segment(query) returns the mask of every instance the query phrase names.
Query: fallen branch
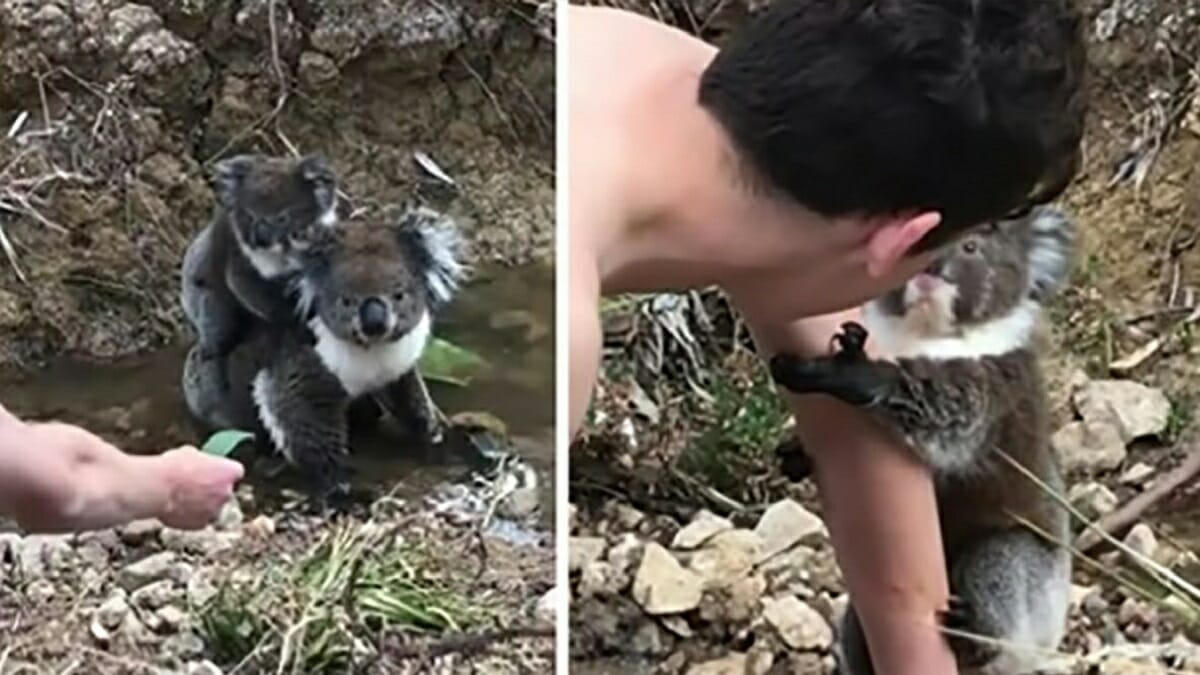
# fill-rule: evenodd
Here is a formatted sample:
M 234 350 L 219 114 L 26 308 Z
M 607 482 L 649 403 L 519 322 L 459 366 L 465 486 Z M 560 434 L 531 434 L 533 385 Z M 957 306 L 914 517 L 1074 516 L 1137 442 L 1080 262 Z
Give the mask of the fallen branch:
M 1190 453 L 1180 465 L 1154 483 L 1149 488 L 1097 522 L 1095 527 L 1111 535 L 1132 525 L 1152 506 L 1200 473 L 1200 447 Z M 1075 547 L 1083 552 L 1087 552 L 1097 546 L 1101 541 L 1101 535 L 1090 528 L 1077 538 Z
M 522 638 L 552 638 L 555 634 L 554 628 L 521 627 L 470 634 L 452 635 L 432 642 L 391 647 L 386 656 L 391 659 L 434 658 L 452 653 L 476 655 L 487 651 L 495 647 L 497 643 Z

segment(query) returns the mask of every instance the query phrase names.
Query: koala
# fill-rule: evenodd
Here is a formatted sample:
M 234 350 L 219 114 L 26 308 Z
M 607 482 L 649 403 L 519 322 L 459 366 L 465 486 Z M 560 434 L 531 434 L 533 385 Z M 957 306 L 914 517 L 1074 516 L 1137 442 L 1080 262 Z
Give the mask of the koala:
M 299 468 L 322 498 L 346 493 L 349 478 L 341 457 L 348 452 L 349 415 L 357 401 L 374 400 L 418 439 L 434 442 L 441 434 L 436 411 L 417 365 L 429 339 L 434 316 L 454 297 L 466 273 L 460 261 L 462 242 L 451 220 L 427 208 L 408 208 L 397 221 L 346 221 L 321 232 L 302 256 L 302 267 L 292 282 L 296 322 L 260 323 L 251 337 L 233 349 L 228 360 L 231 405 L 239 428 L 254 428 L 295 467 Z
M 1064 486 L 1058 463 L 1049 443 L 1048 406 L 1032 339 L 1044 303 L 1066 282 L 1074 253 L 1076 227 L 1060 210 L 1044 205 L 1019 218 L 992 223 L 971 232 L 941 254 L 923 273 L 864 306 L 864 324 L 845 323 L 830 355 L 811 359 L 778 353 L 768 362 L 772 380 L 793 393 L 825 393 L 869 412 L 900 434 L 934 477 L 952 599 L 941 620 L 946 627 L 1004 642 L 982 642 L 946 633 L 962 673 L 1009 675 L 1033 672 L 1039 661 L 1038 650 L 1055 649 L 1063 637 L 1068 608 L 1071 566 L 1070 552 L 1060 542 L 1069 541 L 1069 516 L 1064 508 L 1009 462 L 1009 457 L 1060 494 Z M 840 640 L 845 672 L 857 675 L 874 673 L 860 626 L 852 606 L 844 616 Z M 793 446 L 785 460 L 793 469 L 806 470 L 802 448 Z M 868 358 L 863 348 L 868 338 L 874 341 L 876 358 Z M 1055 540 L 1051 541 L 1022 524 L 1027 521 Z
M 183 379 L 185 398 L 192 415 L 214 428 L 227 427 L 232 421 L 223 404 L 227 388 L 224 358 L 246 336 L 255 321 L 277 322 L 294 319 L 294 300 L 288 298 L 288 278 L 299 270 L 303 253 L 307 250 L 316 229 L 332 227 L 337 221 L 336 177 L 324 158 L 315 154 L 297 159 L 242 155 L 218 163 L 214 177 L 215 204 L 213 220 L 190 242 L 182 263 L 181 305 L 198 338 L 185 360 Z

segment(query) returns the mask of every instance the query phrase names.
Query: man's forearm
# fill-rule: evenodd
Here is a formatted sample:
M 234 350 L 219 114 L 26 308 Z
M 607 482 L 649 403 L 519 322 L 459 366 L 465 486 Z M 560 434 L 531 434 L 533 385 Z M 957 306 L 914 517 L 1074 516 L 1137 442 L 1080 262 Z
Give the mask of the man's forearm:
M 935 611 L 945 607 L 948 591 L 941 539 L 936 517 L 936 504 L 929 474 L 897 439 L 861 412 L 828 397 L 787 397 L 806 451 L 812 458 L 825 518 L 844 577 L 864 631 L 877 671 L 905 675 L 943 675 L 957 672 L 952 654 L 935 626 Z

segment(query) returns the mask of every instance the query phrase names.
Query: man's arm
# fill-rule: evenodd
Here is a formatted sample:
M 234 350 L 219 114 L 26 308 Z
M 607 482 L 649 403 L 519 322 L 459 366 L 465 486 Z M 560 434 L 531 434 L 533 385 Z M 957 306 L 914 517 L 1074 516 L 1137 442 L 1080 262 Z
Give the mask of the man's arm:
M 828 396 L 797 396 L 780 391 L 794 415 L 806 452 L 812 457 L 827 524 L 852 599 L 868 642 L 876 671 L 893 675 L 953 675 L 958 671 L 951 651 L 936 627 L 935 612 L 947 607 L 948 585 L 931 475 L 898 439 L 864 413 Z M 744 316 L 764 357 L 779 350 L 809 355 L 827 353 L 830 340 L 843 321 L 859 319 L 856 311 L 783 324 L 759 317 Z
M 40 532 L 67 532 L 99 529 L 120 525 L 136 519 L 155 517 L 172 527 L 198 529 L 212 520 L 232 494 L 233 485 L 243 477 L 243 467 L 236 462 L 203 454 L 191 447 L 174 449 L 159 455 L 137 456 L 125 453 L 82 428 L 57 422 L 25 423 L 0 406 L 0 513 L 14 517 L 25 530 Z

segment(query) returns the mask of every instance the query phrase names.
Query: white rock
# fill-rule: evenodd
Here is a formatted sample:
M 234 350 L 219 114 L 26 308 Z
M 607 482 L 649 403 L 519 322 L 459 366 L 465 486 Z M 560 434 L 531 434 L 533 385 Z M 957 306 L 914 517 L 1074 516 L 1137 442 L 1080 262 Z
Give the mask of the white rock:
M 66 569 L 74 556 L 74 552 L 69 543 L 69 535 L 29 535 L 12 544 L 19 572 L 26 580 L 39 579 L 48 573 Z
M 1125 545 L 1134 551 L 1143 555 L 1149 558 L 1153 558 L 1158 548 L 1158 543 L 1156 537 L 1150 527 L 1143 523 L 1138 523 L 1131 528 L 1124 540 Z
M 155 613 L 159 620 L 159 630 L 162 632 L 168 632 L 173 633 L 186 623 L 187 615 L 180 609 L 172 605 L 167 605 L 158 609 Z
M 1138 462 L 1134 464 L 1120 476 L 1119 481 L 1124 484 L 1131 485 L 1141 485 L 1156 472 L 1152 466 L 1142 462 Z
M 178 558 L 176 553 L 169 551 L 164 551 L 149 556 L 126 566 L 119 574 L 118 580 L 121 586 L 127 590 L 134 590 L 154 581 L 169 577 Z
M 698 576 L 682 567 L 668 551 L 654 541 L 646 544 L 643 556 L 635 577 L 633 587 L 633 598 L 648 613 L 653 615 L 682 613 L 695 608 L 700 602 L 702 591 L 702 581 Z
M 179 599 L 182 594 L 168 578 L 149 583 L 134 591 L 129 598 L 133 604 L 139 607 L 153 610 L 164 606 L 171 602 Z
M 1124 460 L 1127 454 L 1126 445 L 1117 426 L 1109 422 L 1077 422 L 1068 423 L 1051 437 L 1051 444 L 1061 463 L 1063 471 L 1067 474 L 1092 474 L 1117 468 Z
M 186 667 L 186 675 L 223 675 L 222 670 L 210 661 L 204 660 L 205 661 L 189 662 Z
M 827 533 L 824 523 L 816 516 L 791 499 L 784 499 L 768 508 L 761 518 L 754 531 L 763 542 L 759 560 L 767 559 L 800 543 L 807 543 L 825 538 Z
M 733 524 L 727 519 L 716 515 L 707 510 L 703 509 L 693 518 L 691 522 L 677 533 L 672 542 L 672 548 L 682 550 L 691 550 L 699 547 L 706 543 L 709 539 L 718 534 L 733 529 Z
M 1075 408 L 1084 420 L 1101 422 L 1115 419 L 1124 441 L 1161 434 L 1167 427 L 1171 411 L 1170 401 L 1162 391 L 1128 380 L 1093 380 L 1076 390 L 1073 397 Z
M 1067 493 L 1067 500 L 1087 518 L 1093 521 L 1115 510 L 1118 504 L 1118 499 L 1105 485 L 1096 482 L 1074 484 Z
M 101 626 L 110 631 L 119 627 L 130 609 L 123 592 L 118 590 L 115 594 L 110 597 L 97 608 L 94 617 Z
M 121 540 L 126 544 L 130 546 L 136 546 L 140 545 L 146 541 L 157 537 L 163 528 L 163 524 L 158 519 L 152 518 L 133 521 L 121 527 L 118 532 Z
M 232 495 L 229 500 L 224 504 L 215 521 L 215 525 L 218 530 L 231 530 L 243 523 L 244 517 L 238 498 Z
M 568 544 L 568 565 L 569 573 L 579 571 L 602 557 L 606 548 L 606 541 L 600 537 L 570 537 Z
M 779 598 L 768 599 L 764 604 L 763 617 L 778 633 L 781 639 L 791 648 L 802 651 L 826 650 L 832 645 L 833 636 L 832 629 L 819 613 L 792 595 Z
M 734 652 L 722 658 L 694 665 L 686 671 L 686 675 L 745 675 L 747 666 L 747 655 L 739 652 Z
M 260 515 L 243 525 L 242 532 L 249 537 L 259 539 L 264 539 L 268 538 L 275 533 L 276 527 L 274 520 L 270 516 L 264 515 Z
M 608 549 L 607 560 L 620 574 L 631 574 L 635 565 L 642 559 L 644 544 L 637 536 L 631 533 L 625 533 Z
M 203 570 L 189 578 L 186 584 L 186 593 L 189 604 L 193 607 L 201 607 L 218 594 L 218 587 L 210 580 L 208 575 Z
M 181 530 L 166 528 L 159 535 L 163 547 L 172 550 L 192 553 L 203 556 L 214 555 L 234 549 L 240 540 L 241 535 L 240 531 L 217 531 L 210 527 L 198 530 Z
M 719 588 L 735 581 L 751 569 L 754 565 L 755 561 L 761 559 L 762 545 L 761 539 L 753 531 L 737 529 L 720 533 L 709 539 L 708 543 L 692 556 L 688 566 L 703 580 L 705 589 Z
M 686 620 L 679 616 L 664 616 L 660 618 L 660 623 L 669 631 L 675 635 L 687 639 L 693 636 L 694 632 Z
M 536 620 L 540 623 L 550 627 L 554 627 L 559 606 L 564 603 L 564 595 L 560 586 L 555 586 L 541 596 L 538 600 L 535 607 L 534 613 Z
M 611 563 L 604 561 L 595 561 L 582 569 L 577 589 L 580 598 L 586 598 L 601 595 L 612 595 L 619 594 L 628 586 L 629 576 L 616 569 Z

